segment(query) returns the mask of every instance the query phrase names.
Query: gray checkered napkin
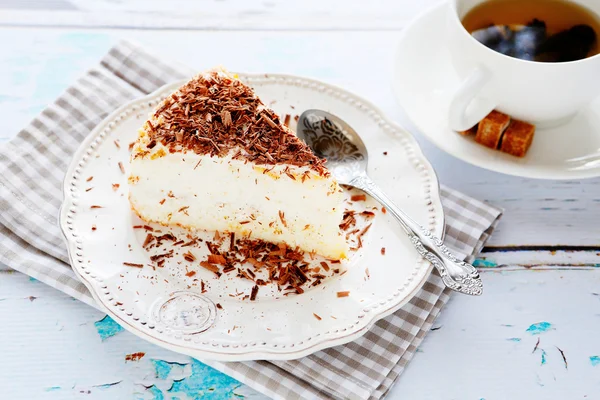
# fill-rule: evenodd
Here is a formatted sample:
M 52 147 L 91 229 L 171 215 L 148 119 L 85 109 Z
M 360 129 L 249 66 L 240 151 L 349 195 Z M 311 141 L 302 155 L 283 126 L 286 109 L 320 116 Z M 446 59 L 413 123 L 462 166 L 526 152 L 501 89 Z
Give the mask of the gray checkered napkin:
M 192 70 L 172 63 L 166 64 L 134 45 L 123 42 L 112 48 L 96 67 L 89 71 L 11 140 L 0 147 L 0 262 L 35 278 L 93 306 L 98 306 L 70 268 L 66 250 L 57 223 L 58 210 L 62 199 L 62 180 L 72 155 L 86 135 L 111 111 L 126 102 L 149 93 L 169 82 L 192 75 Z M 449 296 L 438 275 L 433 273 L 418 294 L 405 306 L 390 316 L 376 323 L 370 331 L 354 342 L 321 351 L 299 360 L 280 362 L 260 361 L 233 363 L 207 362 L 212 366 L 271 397 L 281 399 L 340 398 L 378 399 L 383 397 L 405 368 Z M 469 259 L 480 250 L 492 232 L 500 215 L 500 210 L 444 187 L 442 200 L 446 215 L 446 244 L 458 253 Z

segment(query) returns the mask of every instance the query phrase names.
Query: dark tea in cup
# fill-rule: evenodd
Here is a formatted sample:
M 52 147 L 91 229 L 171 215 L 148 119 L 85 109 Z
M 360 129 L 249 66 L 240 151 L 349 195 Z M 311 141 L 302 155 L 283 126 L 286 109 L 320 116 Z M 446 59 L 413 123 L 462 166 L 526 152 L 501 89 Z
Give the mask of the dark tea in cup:
M 462 24 L 473 37 L 489 48 L 505 55 L 525 60 L 544 62 L 564 62 L 580 60 L 598 54 L 598 37 L 600 33 L 600 16 L 581 5 L 567 0 L 490 0 L 480 4 L 469 11 L 462 20 Z

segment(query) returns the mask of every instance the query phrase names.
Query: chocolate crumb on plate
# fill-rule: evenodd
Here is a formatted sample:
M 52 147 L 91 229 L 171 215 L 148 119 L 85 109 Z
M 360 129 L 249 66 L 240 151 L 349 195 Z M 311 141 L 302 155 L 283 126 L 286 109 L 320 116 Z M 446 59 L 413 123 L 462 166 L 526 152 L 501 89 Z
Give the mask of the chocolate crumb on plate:
M 313 315 L 316 319 L 320 321 L 321 320 L 323 319 L 318 315 L 319 314 L 313 313 Z
M 255 300 L 259 289 L 259 287 L 258 285 L 254 285 L 251 291 L 250 300 L 253 301 Z
M 119 161 L 118 164 L 120 170 L 124 175 L 125 173 L 125 169 L 123 163 Z
M 351 197 L 351 201 L 355 202 L 358 201 L 366 201 L 366 199 L 367 199 L 365 194 L 360 194 L 356 195 L 352 195 Z
M 340 298 L 344 297 L 348 297 L 350 292 L 348 291 L 341 291 L 337 292 L 337 297 Z
M 219 274 L 220 274 L 220 272 L 219 267 L 206 261 L 202 261 L 201 263 L 200 261 L 200 265 L 205 268 L 212 272 Z
M 93 180 L 93 176 L 91 176 L 87 178 L 86 181 L 87 182 L 91 182 L 89 181 Z
M 143 264 L 133 263 L 127 262 L 123 262 L 123 265 L 131 267 L 139 268 L 143 268 Z

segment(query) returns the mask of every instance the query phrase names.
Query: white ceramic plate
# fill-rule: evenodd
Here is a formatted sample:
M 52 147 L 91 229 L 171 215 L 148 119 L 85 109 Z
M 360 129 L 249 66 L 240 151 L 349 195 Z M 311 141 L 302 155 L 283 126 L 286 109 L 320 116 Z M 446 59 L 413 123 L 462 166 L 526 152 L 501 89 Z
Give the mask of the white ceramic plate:
M 132 227 L 140 223 L 130 210 L 127 198 L 127 175 L 120 171 L 119 161 L 127 168 L 129 155 L 128 144 L 136 139 L 137 130 L 158 102 L 183 83 L 178 82 L 166 86 L 149 96 L 126 105 L 113 113 L 90 134 L 76 154 L 66 176 L 60 223 L 66 238 L 73 268 L 106 311 L 126 329 L 156 344 L 198 358 L 237 361 L 255 359 L 295 359 L 325 348 L 349 342 L 365 333 L 373 323 L 396 310 L 408 301 L 422 285 L 430 272 L 430 265 L 422 261 L 398 225 L 385 214 L 378 211 L 365 238 L 365 245 L 342 266 L 348 272 L 325 279 L 322 285 L 307 289 L 302 295 L 283 296 L 272 287 L 262 286 L 255 301 L 242 300 L 243 296 L 231 297 L 232 293 L 249 293 L 253 283 L 226 273 L 218 280 L 213 272 L 181 262 L 181 257 L 169 258 L 164 268 L 151 269 L 149 255 L 141 246 L 146 233 Z M 332 112 L 350 123 L 363 137 L 369 152 L 370 175 L 392 198 L 417 220 L 441 237 L 444 224 L 437 179 L 433 170 L 410 135 L 388 119 L 370 103 L 341 89 L 309 79 L 280 75 L 245 75 L 240 77 L 255 89 L 259 96 L 281 115 L 296 115 L 309 108 L 319 108 Z M 123 266 L 124 262 L 144 264 L 142 269 Z M 349 297 L 337 298 L 338 291 L 350 291 Z M 206 282 L 206 292 L 202 294 L 198 280 Z M 197 271 L 193 278 L 185 275 L 190 270 Z M 215 233 L 205 233 L 203 238 L 212 238 Z M 207 330 L 193 328 L 208 324 Z M 367 201 L 362 207 L 374 206 Z M 384 246 L 387 254 L 380 254 Z M 115 192 L 113 184 L 120 185 Z
M 537 129 L 532 146 L 525 158 L 518 158 L 479 145 L 470 137 L 464 137 L 450 130 L 447 117 L 451 94 L 460 82 L 453 68 L 445 42 L 445 35 L 447 4 L 443 3 L 426 12 L 412 22 L 401 34 L 395 61 L 393 83 L 395 93 L 399 103 L 415 126 L 439 148 L 456 157 L 477 166 L 502 173 L 525 177 L 548 179 L 568 179 L 600 176 L 600 98 L 566 124 L 555 128 Z M 533 102 L 536 94 L 531 93 Z

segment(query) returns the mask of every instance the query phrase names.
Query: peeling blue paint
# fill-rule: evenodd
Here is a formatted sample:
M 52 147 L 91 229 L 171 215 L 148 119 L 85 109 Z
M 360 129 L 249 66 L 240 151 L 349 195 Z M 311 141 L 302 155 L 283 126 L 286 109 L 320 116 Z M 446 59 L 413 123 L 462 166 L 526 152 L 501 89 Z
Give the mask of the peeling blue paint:
M 589 358 L 592 366 L 596 366 L 600 365 L 600 356 L 590 356 Z
M 156 376 L 159 379 L 165 380 L 171 372 L 174 366 L 184 367 L 189 364 L 185 364 L 174 362 L 170 362 L 158 359 L 150 359 L 154 367 Z
M 154 385 L 151 386 L 147 388 L 147 391 L 150 392 L 153 396 L 152 400 L 164 400 L 165 398 L 163 391 Z
M 514 338 L 509 338 L 506 340 L 514 342 L 519 342 L 523 339 L 516 337 L 512 337 Z
M 45 391 L 48 392 L 56 391 L 61 390 L 61 387 L 59 386 L 51 386 L 53 387 L 46 388 Z
M 192 358 L 191 366 L 192 370 L 191 375 L 179 381 L 174 381 L 172 387 L 167 391 L 171 393 L 184 393 L 192 399 L 223 400 L 230 400 L 234 395 L 234 390 L 241 386 L 241 383 L 230 377 Z
M 541 352 L 541 364 L 539 365 L 545 365 L 547 361 L 546 355 L 547 355 L 545 350 L 541 349 L 540 348 Z
M 38 282 L 38 280 L 32 277 L 29 277 L 29 280 L 32 282 Z
M 551 323 L 547 322 L 541 322 L 530 325 L 525 332 L 529 332 L 533 335 L 537 335 L 548 331 L 552 329 L 554 329 Z
M 472 265 L 476 267 L 485 268 L 490 268 L 497 267 L 497 263 L 492 260 L 482 259 L 475 259 Z
M 103 341 L 110 337 L 115 335 L 124 329 L 110 317 L 107 314 L 104 318 L 98 321 L 94 322 L 95 327 L 102 340 Z

